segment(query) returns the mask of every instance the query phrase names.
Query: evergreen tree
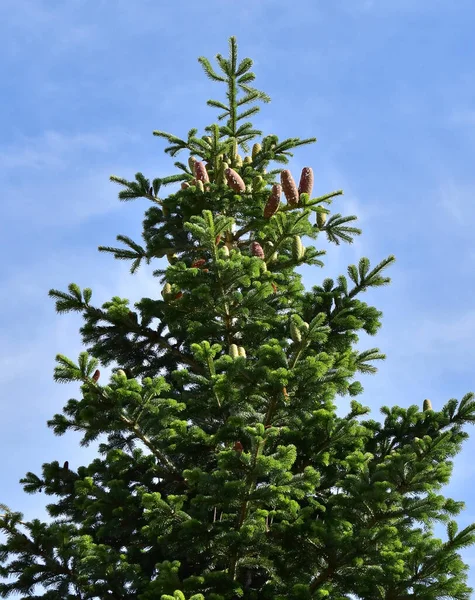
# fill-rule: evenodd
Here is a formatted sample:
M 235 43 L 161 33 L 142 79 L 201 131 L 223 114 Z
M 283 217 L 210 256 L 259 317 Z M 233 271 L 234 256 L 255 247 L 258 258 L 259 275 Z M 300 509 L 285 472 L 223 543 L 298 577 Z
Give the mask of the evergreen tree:
M 0 585 L 0 596 L 18 593 L 23 598 L 38 598 L 36 583 L 47 589 L 44 599 L 136 600 L 327 599 L 404 600 L 468 599 L 471 593 L 459 550 L 475 542 L 475 525 L 458 532 L 454 518 L 464 506 L 438 493 L 451 477 L 452 461 L 467 436 L 462 427 L 475 420 L 473 394 L 449 402 L 438 412 L 426 400 L 422 408 L 382 407 L 383 423 L 364 417 L 369 410 L 353 399 L 350 412 L 341 419 L 334 404 L 338 395 L 358 396 L 363 390 L 356 373 L 375 373 L 374 362 L 385 358 L 377 348 L 359 352 L 354 347 L 361 331 L 374 336 L 381 324 L 381 312 L 358 299 L 364 291 L 390 282 L 383 272 L 395 260 L 391 256 L 372 268 L 366 257 L 343 274 L 306 290 L 296 269 L 303 265 L 322 266 L 323 251 L 307 244 L 323 235 L 336 244 L 350 241 L 361 232 L 354 226 L 355 217 L 331 213 L 328 207 L 341 190 L 314 198 L 312 168 L 304 168 L 298 187 L 286 165 L 293 150 L 315 140 L 264 136 L 247 121 L 269 97 L 253 87 L 252 60 L 238 61 L 235 38 L 231 38 L 229 58 L 217 55 L 218 71 L 204 58 L 199 59 L 208 78 L 225 86 L 227 99 L 207 101 L 221 113 L 201 138 L 193 128 L 184 139 L 159 131 L 153 133 L 169 143 L 165 151 L 172 157 L 185 150 L 188 162 L 175 162 L 177 174 L 151 181 L 138 172 L 134 181 L 110 177 L 122 186 L 120 200 L 145 198 L 151 202 L 143 223 L 144 246 L 121 234 L 122 248 L 100 247 L 119 259 L 132 261 L 131 272 L 155 259 L 166 259 L 154 273 L 163 286 L 161 297 L 143 298 L 132 310 L 127 299 L 115 297 L 100 308 L 91 305 L 92 291 L 70 284 L 68 292 L 50 291 L 58 312 L 78 311 L 85 317 L 81 333 L 87 349 L 76 363 L 58 354 L 54 378 L 59 382 L 80 382 L 81 399 L 73 399 L 47 423 L 58 436 L 70 430 L 82 432 L 82 445 L 101 440 L 98 457 L 86 467 L 52 462 L 43 466 L 42 476 L 29 472 L 21 481 L 27 493 L 43 492 L 56 498 L 48 507 L 51 522 L 29 521 L 4 506 L 0 526 L 6 537 L 0 548 L 1 577 L 11 577 Z M 434 538 L 433 526 L 446 523 L 447 541 Z M 101 381 L 99 366 L 115 365 L 110 381 Z M 167 184 L 180 184 L 169 196 L 158 195 Z

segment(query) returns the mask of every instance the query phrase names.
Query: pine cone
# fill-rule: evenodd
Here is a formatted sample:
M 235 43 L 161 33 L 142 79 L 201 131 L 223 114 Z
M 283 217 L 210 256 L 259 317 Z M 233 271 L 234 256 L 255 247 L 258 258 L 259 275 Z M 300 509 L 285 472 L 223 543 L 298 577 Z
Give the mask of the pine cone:
M 242 347 L 238 347 L 238 353 L 239 357 L 247 358 L 246 353 L 246 352 L 244 348 Z
M 92 377 L 93 381 L 96 382 L 99 380 L 100 376 L 100 371 L 97 369 L 96 369 Z
M 242 167 L 243 163 L 243 161 L 242 157 L 238 154 L 237 153 L 234 163 L 236 167 Z
M 194 175 L 195 173 L 195 168 L 196 158 L 192 156 L 190 156 L 188 160 L 189 167 L 192 174 Z
M 317 226 L 321 229 L 325 226 L 327 215 L 326 213 L 318 211 L 317 214 Z
M 264 179 L 259 175 L 258 175 L 252 179 L 254 180 L 253 181 L 252 186 L 253 192 L 259 192 L 263 190 L 266 186 L 266 183 Z
M 423 411 L 426 411 L 433 410 L 432 408 L 432 404 L 430 400 L 429 399 L 425 399 L 423 403 Z
M 229 354 L 233 359 L 238 358 L 239 354 L 238 348 L 236 344 L 231 344 L 229 350 Z
M 229 257 L 230 255 L 230 251 L 228 246 L 226 245 L 224 245 L 221 249 L 223 252 L 225 256 Z
M 251 243 L 251 247 L 250 247 L 252 255 L 262 259 L 264 259 L 265 255 L 263 250 L 260 244 L 259 243 L 255 241 Z
M 253 146 L 252 151 L 252 159 L 254 160 L 259 152 L 261 152 L 262 148 L 261 144 L 257 143 L 256 142 Z
M 182 182 L 181 185 L 181 189 L 184 190 L 188 189 L 191 186 L 186 182 Z
M 67 461 L 65 461 L 63 465 L 63 470 L 68 471 L 69 469 L 69 462 Z
M 290 170 L 283 170 L 281 173 L 281 180 L 283 191 L 287 200 L 288 205 L 294 207 L 298 206 L 299 202 L 299 196 L 297 187 L 293 178 L 291 174 Z
M 298 190 L 298 194 L 306 193 L 310 196 L 312 192 L 314 180 L 313 171 L 310 167 L 304 167 L 302 171 Z
M 203 266 L 206 262 L 206 259 L 197 259 L 191 264 L 191 268 L 199 268 Z
M 292 320 L 290 323 L 290 332 L 292 340 L 296 343 L 300 343 L 302 340 L 301 332 L 295 322 Z
M 203 193 L 204 191 L 204 185 L 202 181 L 201 180 L 197 180 L 196 182 L 196 186 L 199 191 Z
M 271 194 L 269 197 L 264 209 L 264 217 L 269 218 L 275 214 L 279 209 L 282 191 L 282 186 L 278 184 L 273 185 Z
M 305 248 L 302 243 L 300 236 L 294 236 L 293 240 L 292 251 L 293 260 L 298 261 L 302 260 L 305 254 Z
M 197 181 L 201 181 L 204 185 L 204 183 L 209 183 L 210 179 L 204 163 L 198 160 L 195 164 L 195 173 Z
M 225 171 L 225 175 L 228 185 L 235 191 L 239 193 L 243 193 L 246 189 L 245 184 L 241 177 L 231 168 L 227 168 Z
M 177 261 L 177 256 L 175 253 L 171 252 L 170 252 L 166 254 L 169 264 L 174 265 Z
M 166 283 L 163 288 L 161 293 L 164 300 L 167 300 L 172 292 L 172 288 L 170 284 L 171 283 Z
M 244 448 L 243 447 L 242 443 L 240 441 L 236 441 L 233 447 L 233 451 L 234 450 L 237 452 L 242 453 Z
M 118 375 L 122 377 L 126 377 L 126 374 L 124 370 L 120 369 L 115 373 Z
M 222 161 L 218 167 L 218 174 L 216 179 L 216 183 L 221 184 L 223 184 L 226 180 L 225 173 L 226 171 L 229 167 L 228 163 L 224 161 Z
M 245 156 L 244 161 L 243 159 L 243 164 L 251 164 L 252 162 L 252 157 L 250 156 Z

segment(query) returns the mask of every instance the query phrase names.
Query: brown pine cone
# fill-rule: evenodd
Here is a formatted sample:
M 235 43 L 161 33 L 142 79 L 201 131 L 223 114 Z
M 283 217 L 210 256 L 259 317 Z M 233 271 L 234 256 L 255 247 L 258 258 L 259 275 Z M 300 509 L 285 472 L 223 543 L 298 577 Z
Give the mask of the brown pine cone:
M 306 193 L 310 196 L 312 192 L 314 180 L 313 171 L 310 167 L 304 167 L 302 171 L 298 190 L 298 194 Z
M 244 449 L 242 444 L 240 441 L 236 441 L 233 447 L 233 450 L 238 451 L 236 452 L 242 453 L 243 449 Z
M 283 191 L 287 200 L 288 206 L 298 206 L 299 200 L 299 196 L 297 187 L 293 178 L 291 174 L 290 170 L 283 170 L 281 173 L 281 180 Z
M 100 371 L 97 369 L 96 369 L 92 377 L 93 381 L 96 382 L 99 380 L 100 376 Z
M 280 205 L 280 201 L 282 192 L 282 186 L 278 184 L 273 185 L 271 194 L 269 197 L 264 209 L 264 217 L 269 218 L 275 214 L 278 210 Z
M 204 183 L 209 183 L 209 176 L 204 163 L 200 161 L 197 161 L 194 166 L 195 170 L 195 174 L 197 181 L 200 181 Z
M 225 169 L 225 177 L 230 188 L 239 193 L 245 192 L 246 188 L 244 181 L 237 172 L 230 168 Z
M 260 244 L 259 243 L 255 241 L 251 243 L 251 251 L 252 255 L 262 259 L 264 259 L 265 255 L 263 250 Z

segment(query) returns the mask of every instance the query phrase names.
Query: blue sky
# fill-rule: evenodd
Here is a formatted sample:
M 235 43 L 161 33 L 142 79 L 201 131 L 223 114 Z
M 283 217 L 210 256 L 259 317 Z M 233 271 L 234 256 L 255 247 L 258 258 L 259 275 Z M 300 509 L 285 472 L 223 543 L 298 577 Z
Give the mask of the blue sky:
M 56 352 L 75 359 L 82 348 L 77 330 L 82 321 L 74 316 L 57 316 L 46 292 L 52 287 L 64 290 L 71 281 L 93 288 L 96 304 L 118 295 L 134 300 L 159 293 L 157 283 L 151 276 L 152 267 L 131 278 L 127 266 L 97 252 L 97 245 L 112 245 L 118 232 L 138 239 L 145 202 L 122 204 L 117 201 L 118 188 L 107 180 L 110 174 L 131 177 L 139 169 L 151 178 L 173 172 L 172 160 L 163 153 L 163 143 L 152 136 L 154 128 L 180 134 L 212 122 L 215 114 L 205 100 L 222 95 L 219 85 L 208 82 L 195 59 L 227 52 L 227 37 L 237 35 L 241 55 L 254 58 L 257 86 L 272 96 L 272 103 L 264 107 L 256 123 L 266 132 L 282 136 L 318 137 L 318 144 L 297 151 L 290 166 L 297 175 L 304 164 L 314 167 L 317 194 L 343 188 L 346 194 L 335 202 L 334 211 L 358 215 L 364 235 L 351 247 L 330 247 L 325 268 L 304 272 L 308 286 L 345 272 L 347 265 L 367 255 L 374 264 L 391 253 L 397 256 L 392 285 L 365 297 L 384 311 L 384 325 L 376 339 L 362 340 L 362 346 L 377 346 L 389 356 L 376 377 L 362 379 L 366 392 L 360 399 L 377 411 L 381 404 L 408 406 L 429 397 L 436 408 L 475 389 L 473 337 L 475 333 L 474 223 L 475 83 L 473 33 L 475 5 L 471 0 L 420 0 L 246 1 L 209 0 L 201 3 L 110 0 L 1 0 L 0 9 L 2 35 L 0 117 L 0 158 L 2 266 L 0 270 L 0 372 L 2 412 L 0 452 L 3 456 L 1 501 L 26 513 L 27 518 L 44 515 L 45 498 L 25 496 L 17 481 L 28 470 L 40 472 L 42 462 L 69 460 L 73 468 L 92 457 L 93 449 L 78 449 L 75 435 L 56 439 L 44 423 L 78 392 L 76 386 L 60 386 L 51 381 Z M 449 495 L 466 503 L 466 510 L 459 520 L 461 527 L 475 521 L 474 462 L 475 441 L 472 437 L 457 460 Z M 475 586 L 475 548 L 463 554 L 472 567 L 471 583 Z

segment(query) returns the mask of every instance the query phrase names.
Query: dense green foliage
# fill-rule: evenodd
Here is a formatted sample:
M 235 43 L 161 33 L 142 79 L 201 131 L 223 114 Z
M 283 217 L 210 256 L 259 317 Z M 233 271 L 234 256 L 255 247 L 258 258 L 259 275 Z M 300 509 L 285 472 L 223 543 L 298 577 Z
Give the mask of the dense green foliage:
M 350 242 L 360 232 L 354 225 L 355 217 L 331 213 L 329 207 L 341 191 L 312 197 L 311 170 L 306 168 L 299 192 L 284 167 L 295 148 L 315 141 L 264 136 L 247 121 L 269 97 L 252 87 L 251 59 L 237 60 L 236 42 L 231 38 L 229 59 L 217 55 L 218 71 L 204 57 L 199 60 L 210 79 L 226 87 L 225 101 L 208 101 L 222 112 L 201 138 L 193 128 L 185 139 L 159 131 L 154 134 L 168 141 L 167 154 L 189 153 L 190 161 L 175 163 L 177 174 L 151 181 L 138 172 L 134 181 L 111 177 L 122 186 L 120 200 L 147 199 L 153 204 L 145 214 L 142 245 L 121 234 L 122 248 L 99 248 L 132 263 L 132 274 L 141 264 L 159 260 L 155 275 L 164 289 L 154 298 L 144 298 L 132 309 L 126 299 L 116 297 L 99 308 L 91 304 L 92 291 L 70 284 L 68 292 L 51 290 L 58 312 L 78 311 L 85 317 L 81 333 L 87 349 L 76 363 L 58 354 L 55 380 L 80 383 L 81 399 L 72 399 L 48 424 L 58 436 L 70 430 L 82 432 L 84 444 L 100 440 L 99 455 L 88 467 L 45 463 L 41 477 L 29 472 L 22 481 L 26 493 L 43 492 L 56 498 L 48 507 L 52 522 L 22 522 L 22 515 L 5 507 L 0 526 L 7 538 L 0 547 L 0 575 L 11 577 L 0 585 L 1 597 L 17 592 L 24 598 L 37 598 L 36 583 L 46 587 L 46 599 L 214 600 L 257 599 L 406 600 L 467 599 L 471 596 L 459 550 L 475 541 L 475 525 L 459 532 L 453 519 L 463 505 L 437 493 L 450 479 L 453 458 L 467 435 L 462 428 L 475 420 L 473 395 L 448 402 L 441 410 L 382 407 L 384 421 L 364 420 L 369 410 L 353 399 L 349 415 L 338 417 L 335 402 L 338 395 L 356 396 L 363 391 L 356 374 L 376 372 L 373 362 L 385 358 L 377 349 L 355 350 L 361 331 L 373 336 L 380 327 L 381 312 L 359 299 L 363 291 L 389 283 L 382 271 L 394 260 L 391 256 L 372 268 L 365 257 L 346 274 L 306 290 L 296 269 L 303 265 L 321 266 L 324 252 L 308 244 L 324 235 L 332 243 Z M 447 541 L 435 539 L 432 527 L 441 521 L 447 524 Z M 100 381 L 99 365 L 114 365 L 110 381 Z M 166 184 L 182 184 L 166 197 L 158 196 Z M 280 202 L 280 181 L 287 201 Z

